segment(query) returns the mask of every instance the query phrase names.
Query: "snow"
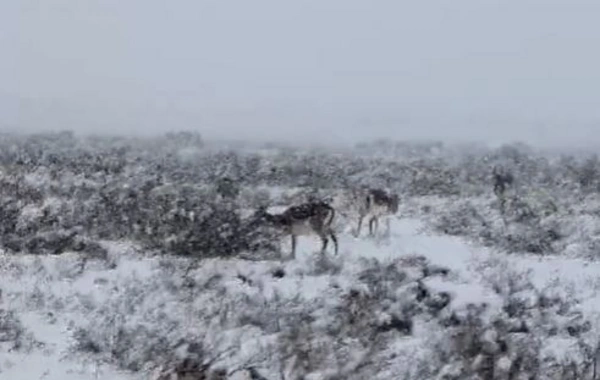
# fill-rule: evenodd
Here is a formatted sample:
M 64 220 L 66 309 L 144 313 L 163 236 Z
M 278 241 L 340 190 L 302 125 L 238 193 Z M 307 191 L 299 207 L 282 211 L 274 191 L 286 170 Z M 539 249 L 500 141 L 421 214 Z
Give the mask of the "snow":
M 328 252 L 332 264 L 344 268 L 338 273 L 309 274 L 318 259 L 319 241 L 308 237 L 300 237 L 296 259 L 278 262 L 211 259 L 204 261 L 194 277 L 207 281 L 211 273 L 226 274 L 224 285 L 229 290 L 252 297 L 259 292 L 268 300 L 278 297 L 289 298 L 299 297 L 307 302 L 327 302 L 334 295 L 353 286 L 353 276 L 361 270 L 365 259 L 373 259 L 383 262 L 413 255 L 425 256 L 432 264 L 450 268 L 451 276 L 426 278 L 425 283 L 433 289 L 451 293 L 453 307 L 486 303 L 492 310 L 501 307 L 502 300 L 489 284 L 486 265 L 493 263 L 529 272 L 533 284 L 539 289 L 550 288 L 575 292 L 580 302 L 578 306 L 587 316 L 596 318 L 600 311 L 599 280 L 600 264 L 579 259 L 506 254 L 472 244 L 464 239 L 427 233 L 422 220 L 398 217 L 392 220 L 389 235 L 376 238 L 364 236 L 357 238 L 346 232 L 339 236 L 340 253 L 337 257 Z M 144 376 L 122 371 L 71 350 L 74 327 L 84 324 L 91 309 L 112 299 L 127 289 L 126 283 L 132 279 L 145 280 L 152 279 L 163 258 L 146 256 L 133 251 L 128 244 L 114 244 L 110 245 L 111 266 L 87 262 L 85 271 L 79 272 L 82 266 L 76 254 L 40 257 L 0 255 L 0 308 L 16 311 L 25 328 L 41 345 L 28 352 L 8 352 L 1 349 L 0 380 L 85 380 L 89 379 L 134 380 Z M 410 364 L 410 358 L 425 354 L 418 350 L 423 340 L 434 333 L 425 324 L 417 325 L 412 336 L 399 339 L 387 350 Z M 568 356 L 572 343 L 557 338 L 548 343 L 547 351 Z M 241 356 L 248 355 L 260 344 L 268 344 L 268 337 L 255 336 L 242 346 Z M 275 278 L 266 274 L 281 266 L 288 274 L 282 278 Z M 237 277 L 241 274 L 250 280 L 260 282 L 259 288 L 249 286 Z M 48 301 L 65 304 L 57 314 Z M 169 298 L 157 294 L 156 302 L 169 302 Z M 35 295 L 41 292 L 45 301 L 37 304 Z M 288 245 L 282 244 L 284 254 L 288 254 Z M 246 336 L 253 336 L 249 329 Z
M 31 353 L 3 352 L 0 373 L 0 379 L 15 380 L 35 380 L 39 379 L 50 380 L 113 380 L 142 379 L 96 362 L 69 360 L 69 327 L 62 324 L 54 324 L 40 313 L 24 312 L 19 315 L 26 327 L 34 334 L 35 338 L 43 343 L 43 350 Z

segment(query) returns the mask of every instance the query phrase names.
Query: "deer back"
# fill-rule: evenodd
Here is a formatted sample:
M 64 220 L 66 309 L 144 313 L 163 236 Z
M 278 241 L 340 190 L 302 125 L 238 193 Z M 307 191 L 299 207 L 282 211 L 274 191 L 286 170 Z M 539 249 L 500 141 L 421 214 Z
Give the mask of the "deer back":
M 311 202 L 291 207 L 281 215 L 280 225 L 286 229 L 288 233 L 292 233 L 296 235 L 307 235 L 315 233 L 321 233 L 330 227 L 335 213 L 334 209 L 329 205 L 323 202 Z
M 398 209 L 399 205 L 399 198 L 397 194 L 388 195 L 384 190 L 378 189 L 370 189 L 366 196 L 364 213 L 376 215 L 382 215 L 392 213 L 396 213 Z

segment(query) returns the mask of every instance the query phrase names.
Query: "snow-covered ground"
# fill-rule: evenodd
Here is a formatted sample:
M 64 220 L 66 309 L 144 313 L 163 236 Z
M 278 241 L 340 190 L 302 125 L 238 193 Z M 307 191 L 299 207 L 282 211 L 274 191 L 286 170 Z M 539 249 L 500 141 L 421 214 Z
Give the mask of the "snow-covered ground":
M 12 256 L 0 254 L 0 309 L 15 314 L 22 325 L 25 336 L 17 339 L 24 345 L 32 345 L 28 348 L 12 349 L 10 339 L 2 339 L 7 333 L 0 330 L 0 380 L 96 380 L 100 379 L 123 380 L 153 378 L 148 374 L 120 371 L 97 356 L 75 349 L 74 333 L 83 328 L 91 329 L 112 326 L 108 321 L 117 318 L 128 324 L 129 318 L 147 322 L 165 318 L 182 323 L 173 325 L 174 335 L 201 333 L 204 325 L 193 320 L 200 310 L 216 306 L 206 305 L 201 292 L 186 307 L 183 294 L 159 294 L 169 288 L 164 276 L 169 258 L 144 256 L 129 250 L 128 246 L 112 244 L 107 262 L 83 262 L 75 253 L 56 256 Z M 339 236 L 339 255 L 330 259 L 329 266 L 338 268 L 319 271 L 317 250 L 321 244 L 315 239 L 300 237 L 296 260 L 282 262 L 209 259 L 190 272 L 190 278 L 208 288 L 211 274 L 219 274 L 224 293 L 254 298 L 270 303 L 274 298 L 326 304 L 334 301 L 342 292 L 355 286 L 354 278 L 371 259 L 385 264 L 400 258 L 407 258 L 406 270 L 411 271 L 408 258 L 423 256 L 433 265 L 450 269 L 449 275 L 427 277 L 423 281 L 429 288 L 450 293 L 452 300 L 451 307 L 457 310 L 468 304 L 487 303 L 489 311 L 501 308 L 503 300 L 493 285 L 497 277 L 509 271 L 526 273 L 536 288 L 550 290 L 578 300 L 577 306 L 588 319 L 595 320 L 600 310 L 599 279 L 600 263 L 567 258 L 518 255 L 510 255 L 474 245 L 461 238 L 426 233 L 422 220 L 398 217 L 392 220 L 389 234 L 376 238 L 366 237 L 366 230 L 359 239 L 346 232 Z M 232 326 L 220 338 L 238 333 L 242 340 L 238 351 L 222 361 L 234 366 L 255 354 L 257 345 L 267 344 L 272 337 L 244 327 Z M 434 333 L 424 324 L 416 326 L 411 335 L 397 338 L 397 344 L 387 347 L 389 357 L 409 354 L 417 357 L 423 340 Z M 125 312 L 128 305 L 122 305 L 126 292 L 137 292 L 136 283 L 151 293 L 126 315 L 111 315 L 106 311 Z M 548 342 L 549 349 L 569 351 L 563 344 Z M 382 366 L 379 378 L 385 378 L 388 367 Z M 284 276 L 270 275 L 277 269 L 284 269 Z M 266 379 L 276 379 L 272 373 L 264 372 Z M 174 313 L 167 317 L 160 315 L 163 311 Z M 289 244 L 283 244 L 284 253 L 289 251 Z M 142 294 L 130 294 L 133 299 Z M 169 281 L 183 281 L 178 277 Z

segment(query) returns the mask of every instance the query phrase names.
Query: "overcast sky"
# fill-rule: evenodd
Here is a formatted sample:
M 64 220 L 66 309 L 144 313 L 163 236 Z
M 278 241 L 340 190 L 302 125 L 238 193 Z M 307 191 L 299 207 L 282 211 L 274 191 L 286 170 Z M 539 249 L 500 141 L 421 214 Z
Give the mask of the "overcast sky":
M 196 129 L 210 137 L 345 141 L 382 137 L 469 140 L 521 140 L 542 145 L 600 143 L 600 1 L 562 0 L 425 0 L 421 1 L 389 0 L 210 0 L 1 0 L 0 5 L 0 128 L 120 132 L 124 133 L 178 129 Z

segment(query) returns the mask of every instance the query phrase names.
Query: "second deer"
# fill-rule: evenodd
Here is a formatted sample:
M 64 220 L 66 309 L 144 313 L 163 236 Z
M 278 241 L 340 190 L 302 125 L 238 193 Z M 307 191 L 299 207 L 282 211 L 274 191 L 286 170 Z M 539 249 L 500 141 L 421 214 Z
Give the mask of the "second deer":
M 359 218 L 356 236 L 359 236 L 364 218 L 368 216 L 369 226 L 369 232 L 371 236 L 375 234 L 373 233 L 378 229 L 380 217 L 389 216 L 397 213 L 399 206 L 399 198 L 397 194 L 389 194 L 385 191 L 381 189 L 369 189 L 358 198 L 358 208 Z M 388 229 L 389 227 L 389 219 L 388 221 Z

